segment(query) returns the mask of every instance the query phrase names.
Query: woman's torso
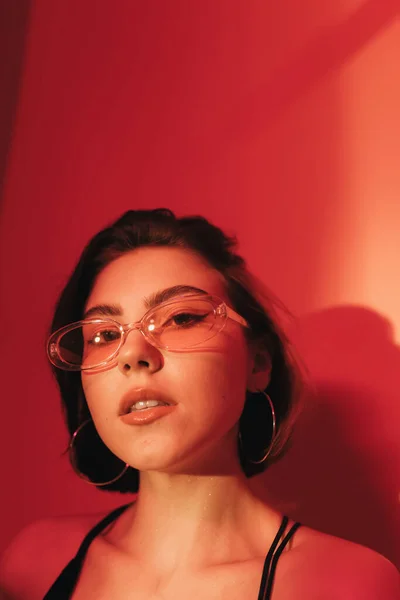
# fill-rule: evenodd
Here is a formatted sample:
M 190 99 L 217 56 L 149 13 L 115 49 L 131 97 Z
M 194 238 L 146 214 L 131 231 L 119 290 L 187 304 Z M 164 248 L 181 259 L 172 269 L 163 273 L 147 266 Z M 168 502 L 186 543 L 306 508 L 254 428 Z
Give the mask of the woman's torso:
M 59 594 L 49 596 L 55 600 L 84 600 L 108 598 L 115 600 L 157 600 L 199 599 L 261 600 L 258 594 L 264 559 L 261 555 L 253 560 L 207 569 L 196 576 L 182 575 L 167 593 L 155 593 L 153 574 L 125 557 L 116 544 L 111 543 L 107 535 L 98 535 L 89 546 L 88 553 L 76 578 L 72 577 L 72 584 L 77 584 L 74 594 L 68 595 L 63 585 Z M 390 592 L 384 597 L 397 598 L 394 588 L 398 589 L 398 572 L 394 583 L 394 566 L 381 555 L 361 545 L 302 526 L 296 533 L 278 560 L 271 600 L 297 600 L 301 598 L 365 598 L 372 588 L 377 590 L 377 597 L 382 597 L 382 588 L 388 576 Z M 35 522 L 21 531 L 0 563 L 0 600 L 43 600 L 52 584 L 77 551 L 93 526 L 101 520 L 99 515 L 58 518 Z M 260 524 L 259 532 L 265 528 Z
M 167 594 L 155 592 L 153 575 L 118 550 L 118 544 L 112 544 L 106 527 L 103 533 L 94 538 L 76 577 L 72 577 L 72 587 L 76 582 L 75 592 L 70 594 L 61 585 L 61 592 L 46 598 L 52 600 L 84 600 L 108 598 L 115 600 L 157 600 L 203 599 L 260 600 L 259 591 L 265 556 L 260 555 L 252 560 L 206 569 L 201 573 L 180 575 L 177 581 L 172 582 Z M 377 566 L 381 569 L 384 558 L 366 547 L 302 526 L 295 534 L 278 560 L 272 593 L 271 600 L 296 600 L 300 598 L 323 597 L 341 598 L 353 597 L 353 591 L 357 590 L 355 597 L 359 597 L 360 584 L 364 582 L 366 573 L 376 573 Z M 0 598 L 10 600 L 43 600 L 52 584 L 70 561 L 96 524 L 103 520 L 99 514 L 48 519 L 33 524 L 23 531 L 18 542 L 13 545 L 5 568 L 0 568 Z
M 285 559 L 292 544 L 298 525 L 283 518 L 280 529 L 276 534 L 272 547 L 265 550 L 265 555 L 249 560 L 207 568 L 197 572 L 178 574 L 168 582 L 167 588 L 164 581 L 162 596 L 157 596 L 157 582 L 153 574 L 115 548 L 103 534 L 125 509 L 121 507 L 90 528 L 90 533 L 85 535 L 75 559 L 69 563 L 45 597 L 48 600 L 63 600 L 69 598 L 76 600 L 83 600 L 88 598 L 122 600 L 142 600 L 160 597 L 164 600 L 190 598 L 194 600 L 229 598 L 231 600 L 247 599 L 262 600 L 266 599 L 279 600 L 284 597 L 280 590 L 285 570 Z M 77 538 L 79 527 L 73 531 Z

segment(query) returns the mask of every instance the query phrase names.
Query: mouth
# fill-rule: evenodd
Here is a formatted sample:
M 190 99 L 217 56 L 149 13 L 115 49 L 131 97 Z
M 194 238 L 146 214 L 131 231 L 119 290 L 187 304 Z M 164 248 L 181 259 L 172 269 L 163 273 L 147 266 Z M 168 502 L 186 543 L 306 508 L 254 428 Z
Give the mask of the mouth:
M 128 412 L 133 412 L 142 411 L 159 406 L 170 406 L 167 403 L 156 400 L 140 400 L 134 404 L 129 408 Z
M 161 392 L 153 389 L 145 388 L 140 388 L 129 392 L 123 397 L 120 406 L 120 416 L 132 413 L 146 412 L 147 411 L 159 407 L 171 406 L 176 404 L 174 401 Z

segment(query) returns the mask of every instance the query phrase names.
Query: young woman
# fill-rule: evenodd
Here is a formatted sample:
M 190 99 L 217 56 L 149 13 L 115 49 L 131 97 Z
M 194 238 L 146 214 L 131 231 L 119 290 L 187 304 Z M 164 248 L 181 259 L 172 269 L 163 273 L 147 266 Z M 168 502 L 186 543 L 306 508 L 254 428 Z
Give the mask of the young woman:
M 400 598 L 399 575 L 389 561 L 367 548 L 310 529 L 275 511 L 263 501 L 249 480 L 283 455 L 289 439 L 300 389 L 298 372 L 284 339 L 270 315 L 242 258 L 235 253 L 235 241 L 201 217 L 176 218 L 168 209 L 128 212 L 90 241 L 57 304 L 47 351 L 59 386 L 71 440 L 70 459 L 79 476 L 107 491 L 138 492 L 136 500 L 101 518 L 97 515 L 42 520 L 24 529 L 5 554 L 0 571 L 0 579 L 4 597 L 19 599 L 196 600 L 291 600 L 308 599 L 395 600 Z

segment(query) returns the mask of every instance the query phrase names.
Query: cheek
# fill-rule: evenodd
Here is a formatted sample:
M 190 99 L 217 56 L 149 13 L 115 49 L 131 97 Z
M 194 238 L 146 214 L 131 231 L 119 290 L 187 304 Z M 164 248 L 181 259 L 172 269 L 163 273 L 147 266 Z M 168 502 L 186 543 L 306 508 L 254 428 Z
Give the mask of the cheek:
M 106 372 L 90 375 L 86 374 L 82 376 L 82 385 L 87 404 L 93 419 L 97 420 L 102 418 L 106 419 L 118 410 L 119 397 L 115 380 L 112 376 L 111 370 Z
M 231 344 L 215 349 L 211 352 L 196 353 L 167 358 L 165 365 L 168 376 L 168 380 L 174 392 L 184 401 L 184 396 L 192 399 L 188 405 L 194 412 L 211 411 L 209 417 L 215 416 L 220 413 L 233 412 L 238 419 L 243 409 L 245 399 L 248 365 L 248 356 L 246 343 L 233 339 Z
M 213 367 L 214 371 L 215 381 L 217 382 L 232 393 L 236 390 L 241 393 L 242 389 L 246 387 L 248 366 L 248 356 L 247 345 L 243 339 L 236 337 L 232 337 L 227 339 L 222 352 L 216 354 Z

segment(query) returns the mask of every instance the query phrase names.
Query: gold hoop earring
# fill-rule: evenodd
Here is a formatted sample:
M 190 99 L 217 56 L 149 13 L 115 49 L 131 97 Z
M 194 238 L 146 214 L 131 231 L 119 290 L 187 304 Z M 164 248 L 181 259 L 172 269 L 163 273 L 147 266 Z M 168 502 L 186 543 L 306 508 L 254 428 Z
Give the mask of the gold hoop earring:
M 73 469 L 76 474 L 87 483 L 91 485 L 98 486 L 104 486 L 113 483 L 123 476 L 129 467 L 129 463 L 126 463 L 122 471 L 117 476 L 110 480 L 105 482 L 93 482 L 79 470 L 76 463 L 74 443 L 79 432 L 90 422 L 94 425 L 92 419 L 89 418 L 85 421 L 76 429 L 71 438 L 70 444 L 68 449 L 70 462 Z
M 266 452 L 263 457 L 259 460 L 253 460 L 247 457 L 246 457 L 249 462 L 253 464 L 262 464 L 267 458 L 271 452 L 275 438 L 276 434 L 276 421 L 275 410 L 273 404 L 269 395 L 265 391 L 261 390 L 256 390 L 256 393 L 260 393 L 264 395 L 267 399 L 269 403 L 271 409 L 272 419 L 272 432 L 271 441 L 269 446 Z M 239 428 L 238 438 L 240 447 L 244 454 L 244 451 L 240 429 Z

